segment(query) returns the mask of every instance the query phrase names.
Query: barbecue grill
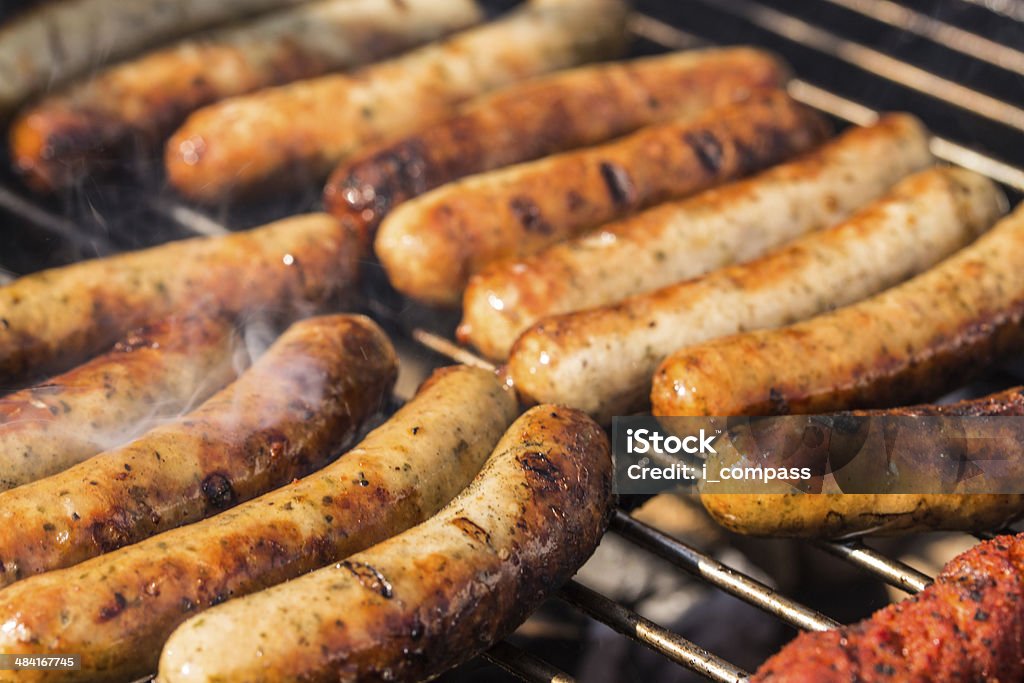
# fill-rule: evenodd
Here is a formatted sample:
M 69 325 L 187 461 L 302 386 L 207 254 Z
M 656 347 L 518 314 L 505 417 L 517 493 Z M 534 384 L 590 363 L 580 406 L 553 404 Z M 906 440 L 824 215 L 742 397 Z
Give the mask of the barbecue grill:
M 636 54 L 717 44 L 746 43 L 774 48 L 794 66 L 798 77 L 789 86 L 790 95 L 844 123 L 869 124 L 880 110 L 909 110 L 920 116 L 936 134 L 930 145 L 937 158 L 977 171 L 999 182 L 1015 204 L 1024 192 L 1024 6 L 1019 0 L 950 0 L 921 3 L 876 0 L 638 0 L 631 28 L 637 39 Z M 309 194 L 261 205 L 200 210 L 183 203 L 161 184 L 155 159 L 138 159 L 120 180 L 93 180 L 44 201 L 28 193 L 6 170 L 0 177 L 0 282 L 41 268 L 191 236 L 221 234 L 315 207 L 320 188 L 311 188 Z M 710 555 L 636 519 L 625 507 L 616 511 L 609 531 L 693 577 L 773 615 L 796 630 L 826 630 L 838 624 L 831 618 L 714 559 Z M 389 289 L 380 273 L 370 272 L 364 308 L 392 335 L 404 363 L 396 400 L 406 397 L 430 368 L 450 361 L 486 366 L 486 362 L 453 342 L 454 315 L 410 304 Z M 744 681 L 748 672 L 580 583 L 571 581 L 555 598 L 684 667 L 715 681 Z M 929 576 L 860 542 L 807 542 L 906 593 L 920 592 L 932 581 Z M 566 683 L 574 678 L 530 652 L 506 642 L 493 647 L 483 658 L 525 681 Z

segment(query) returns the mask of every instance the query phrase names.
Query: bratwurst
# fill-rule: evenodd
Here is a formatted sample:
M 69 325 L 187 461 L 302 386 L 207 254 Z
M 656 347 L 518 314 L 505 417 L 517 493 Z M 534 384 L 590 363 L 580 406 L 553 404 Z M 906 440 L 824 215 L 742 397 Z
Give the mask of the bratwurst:
M 833 225 L 884 193 L 893 183 L 932 164 L 927 131 L 914 116 L 892 113 L 869 127 L 851 129 L 812 152 L 743 180 L 703 192 L 691 199 L 663 204 L 523 258 L 494 264 L 471 278 L 463 298 L 463 319 L 458 332 L 461 341 L 473 344 L 483 355 L 496 360 L 506 359 L 517 337 L 543 318 L 606 305 L 682 281 L 737 262 L 746 262 L 796 237 Z M 576 405 L 574 399 L 548 396 L 541 401 Z M 565 377 L 556 384 L 566 388 Z
M 545 404 L 528 411 L 511 426 L 476 479 L 442 511 L 419 526 L 341 562 L 272 589 L 221 605 L 177 628 L 160 655 L 159 679 L 164 683 L 231 681 L 259 682 L 306 681 L 426 680 L 476 655 L 512 631 L 579 568 L 595 549 L 612 511 L 610 447 L 605 433 L 581 412 Z
M 403 134 L 451 115 L 457 105 L 472 97 L 522 79 L 590 61 L 617 56 L 624 48 L 625 5 L 619 0 L 534 0 L 498 20 L 347 75 L 324 76 L 225 100 L 194 112 L 166 144 L 166 166 L 170 183 L 185 196 L 198 201 L 217 202 L 234 196 L 284 192 L 311 183 L 319 184 L 341 160 L 359 148 L 387 136 Z
M 263 88 L 364 64 L 480 21 L 484 16 L 473 0 L 321 0 L 309 2 L 216 32 L 202 35 L 121 63 L 43 98 L 19 114 L 11 128 L 11 154 L 15 166 L 37 190 L 52 190 L 81 181 L 86 176 L 122 162 L 130 151 L 150 157 L 191 111 L 211 102 Z
M 778 327 L 871 296 L 935 265 L 986 231 L 1003 213 L 1006 200 L 998 188 L 983 176 L 961 169 L 939 168 L 920 172 L 900 182 L 888 194 L 832 228 L 806 235 L 756 260 L 714 271 L 698 278 L 628 298 L 618 304 L 546 319 L 525 333 L 514 345 L 508 368 L 520 394 L 535 401 L 546 401 L 553 395 L 605 421 L 644 408 L 652 376 L 661 361 L 681 347 L 748 330 Z
M 516 415 L 516 399 L 492 373 L 463 366 L 438 370 L 407 405 L 336 462 L 300 480 L 203 521 L 165 533 L 67 569 L 32 577 L 0 591 L 0 622 L 17 625 L 0 633 L 0 651 L 27 655 L 62 652 L 82 655 L 81 672 L 0 672 L 0 681 L 65 681 L 132 680 L 155 670 L 161 646 L 176 626 L 197 613 L 219 603 L 289 580 L 389 538 L 423 521 L 443 507 L 471 481 Z
M 325 213 L 287 218 L 260 228 L 226 236 L 193 238 L 130 253 L 86 261 L 29 275 L 0 288 L 0 386 L 64 370 L 105 349 L 133 327 L 184 311 L 213 314 L 271 313 L 285 321 L 315 312 L 350 292 L 358 274 L 360 247 L 351 234 Z
M 210 515 L 257 496 L 321 466 L 354 438 L 364 422 L 377 412 L 393 386 L 397 370 L 396 356 L 384 332 L 364 316 L 339 315 L 308 319 L 291 326 L 248 371 L 194 411 L 122 447 L 102 453 L 66 471 L 0 494 L 0 585 L 73 564 Z
M 248 362 L 247 352 L 239 347 L 232 322 L 221 318 L 189 316 L 164 320 L 132 331 L 108 352 L 64 374 L 18 392 L 0 398 L 0 490 L 16 487 L 62 471 L 100 452 L 132 440 L 164 420 L 179 416 L 230 382 Z
M 699 112 L 743 98 L 755 90 L 783 86 L 789 70 L 775 57 L 759 50 L 742 47 L 679 52 L 674 54 L 579 68 L 512 85 L 472 101 L 450 118 L 409 135 L 357 153 L 336 168 L 324 190 L 326 209 L 371 240 L 383 216 L 398 204 L 461 177 L 600 142 L 628 133 L 645 125 Z
M 397 207 L 382 223 L 375 242 L 376 252 L 396 290 L 431 304 L 456 305 L 470 276 L 495 261 L 527 255 L 655 203 L 685 196 L 765 168 L 814 147 L 828 135 L 828 126 L 819 115 L 780 92 L 767 92 L 702 114 L 650 126 L 617 141 L 470 177 L 449 184 Z

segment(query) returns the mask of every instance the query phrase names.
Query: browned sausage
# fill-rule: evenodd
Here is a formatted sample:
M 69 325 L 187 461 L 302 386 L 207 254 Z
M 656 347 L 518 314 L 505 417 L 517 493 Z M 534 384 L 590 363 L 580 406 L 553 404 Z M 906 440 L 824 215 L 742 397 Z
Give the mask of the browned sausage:
M 245 352 L 236 354 L 234 328 L 227 319 L 193 316 L 166 320 L 132 331 L 108 352 L 75 369 L 17 393 L 0 398 L 0 491 L 11 488 L 57 473 L 97 453 L 130 441 L 164 420 L 181 415 L 233 380 L 248 361 Z
M 646 125 L 680 116 L 691 115 L 747 96 L 753 90 L 782 86 L 789 70 L 774 57 L 760 50 L 742 47 L 693 51 L 580 68 L 513 85 L 470 102 L 457 115 L 410 135 L 355 154 L 336 168 L 325 188 L 324 201 L 328 210 L 371 240 L 383 216 L 394 206 L 446 183 L 465 176 L 608 140 Z
M 601 226 L 592 232 L 549 247 L 529 257 L 496 263 L 471 277 L 463 298 L 463 319 L 458 331 L 460 340 L 472 343 L 486 358 L 505 359 L 517 338 L 541 318 L 613 304 L 626 298 L 687 280 L 734 263 L 744 263 L 804 234 L 834 225 L 880 196 L 897 181 L 932 164 L 928 132 L 916 118 L 905 114 L 888 114 L 871 126 L 851 129 L 809 153 L 746 179 L 703 192 L 689 199 L 664 203 L 625 219 Z M 566 398 L 546 398 L 541 401 L 580 406 Z M 554 382 L 565 390 L 565 381 Z
M 328 75 L 233 98 L 203 108 L 191 115 L 166 145 L 166 169 L 171 184 L 184 195 L 202 202 L 218 202 L 234 196 L 284 192 L 311 183 L 319 184 L 339 162 L 362 146 L 451 116 L 457 105 L 474 96 L 518 80 L 597 59 L 617 56 L 623 48 L 625 5 L 619 0 L 560 0 L 556 2 L 533 0 L 503 18 L 348 75 Z
M 252 498 L 321 466 L 354 438 L 364 421 L 376 413 L 393 386 L 398 362 L 386 335 L 366 317 L 339 315 L 308 319 L 291 326 L 242 377 L 186 416 L 151 431 L 134 442 L 96 456 L 64 472 L 0 494 L 0 586 L 53 569 L 69 566 L 169 529 L 192 522 Z
M 437 371 L 404 408 L 333 464 L 305 478 L 201 522 L 173 530 L 73 567 L 32 577 L 0 591 L 0 623 L 17 623 L 16 627 L 0 631 L 0 652 L 27 654 L 76 653 L 83 658 L 80 672 L 17 672 L 16 681 L 130 680 L 155 671 L 161 647 L 175 627 L 191 616 L 221 602 L 271 586 L 340 559 L 401 532 L 437 512 L 471 481 L 517 413 L 515 397 L 490 372 L 462 366 Z M 6 681 L 15 674 L 0 671 L 0 681 Z
M 683 349 L 667 359 L 655 373 L 651 399 L 656 415 L 753 415 L 830 412 L 837 409 L 883 407 L 933 397 L 991 364 L 995 359 L 1024 345 L 1024 207 L 1019 208 L 971 245 L 921 275 L 865 301 L 777 330 L 748 332 Z
M 825 139 L 828 128 L 820 116 L 778 92 L 760 93 L 741 103 L 714 109 L 701 116 L 652 125 L 620 140 L 604 145 L 562 154 L 471 177 L 446 185 L 395 208 L 382 223 L 374 246 L 395 288 L 411 297 L 435 304 L 456 305 L 470 275 L 496 260 L 523 256 L 649 205 L 690 194 L 764 168 L 810 148 Z
M 571 577 L 595 549 L 611 513 L 611 462 L 607 437 L 594 422 L 578 411 L 547 405 L 533 408 L 512 425 L 477 478 L 449 506 L 423 524 L 341 562 L 272 589 L 223 604 L 182 625 L 169 639 L 161 656 L 159 677 L 162 683 L 316 681 L 415 681 L 429 679 L 481 652 L 514 629 L 559 586 Z
M 162 141 L 196 108 L 224 98 L 373 61 L 482 20 L 482 14 L 473 0 L 321 0 L 309 2 L 210 34 L 202 35 L 121 63 L 48 96 L 24 110 L 12 124 L 10 149 L 15 166 L 37 190 L 50 190 L 75 183 L 134 152 L 152 156 Z
M 0 288 L 0 385 L 64 370 L 110 346 L 124 333 L 141 324 L 181 312 L 241 313 L 268 312 L 287 318 L 312 313 L 348 292 L 358 275 L 360 247 L 351 234 L 325 213 L 290 218 L 245 232 L 219 237 L 196 238 L 111 257 L 91 260 L 26 276 Z

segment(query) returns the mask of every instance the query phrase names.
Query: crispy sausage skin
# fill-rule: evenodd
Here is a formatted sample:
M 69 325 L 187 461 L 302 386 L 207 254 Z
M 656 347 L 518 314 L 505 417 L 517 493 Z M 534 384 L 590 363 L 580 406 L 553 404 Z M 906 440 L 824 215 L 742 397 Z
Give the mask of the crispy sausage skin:
M 895 114 L 882 117 L 874 126 L 852 129 L 819 148 L 791 162 L 767 170 L 751 178 L 701 193 L 692 199 L 664 204 L 561 244 L 555 244 L 530 257 L 496 264 L 471 277 L 463 298 L 463 319 L 458 337 L 491 359 L 506 360 L 515 339 L 542 318 L 612 304 L 634 295 L 664 287 L 733 263 L 747 261 L 798 236 L 833 225 L 880 196 L 899 179 L 932 164 L 927 131 L 914 116 Z M 546 398 L 542 401 L 577 405 L 574 398 Z M 559 378 L 556 386 L 567 387 L 567 378 Z
M 395 208 L 382 223 L 376 239 L 376 252 L 396 290 L 433 304 L 456 305 L 470 276 L 496 260 L 523 256 L 644 207 L 673 198 L 685 196 L 777 163 L 822 141 L 829 130 L 821 117 L 779 92 L 759 93 L 743 102 L 714 109 L 696 118 L 686 117 L 648 127 L 618 141 L 470 177 L 442 187 Z
M 69 372 L 0 399 L 0 490 L 10 489 L 62 471 L 97 453 L 130 441 L 162 421 L 183 414 L 234 379 L 237 371 L 247 363 L 247 356 L 238 345 L 233 325 L 227 319 L 202 316 L 167 319 L 132 331 L 106 353 Z
M 856 681 L 867 683 L 889 683 L 900 681 L 1017 681 L 1024 679 L 1024 537 L 1002 536 L 980 544 L 953 559 L 922 593 L 876 612 L 870 619 L 829 631 L 802 634 L 762 665 L 751 679 L 752 683 L 834 683 Z
M 611 508 L 611 461 L 607 437 L 595 423 L 578 411 L 549 405 L 534 407 L 512 425 L 477 478 L 441 512 L 423 524 L 341 562 L 267 591 L 229 602 L 185 623 L 171 636 L 161 656 L 159 678 L 165 683 L 204 682 L 425 680 L 472 657 L 512 631 L 534 609 L 573 574 L 593 552 L 608 521 Z
M 713 494 L 704 492 L 701 496 L 702 505 L 716 521 L 734 532 L 751 535 L 838 538 L 867 534 L 880 535 L 941 530 L 976 530 L 1001 528 L 1024 512 L 1024 495 L 979 493 L 949 494 L 832 494 L 808 495 L 776 493 Z M 1024 387 L 1017 387 L 990 395 L 947 405 L 928 404 L 882 410 L 854 411 L 852 415 L 935 416 L 1024 416 Z M 988 460 L 991 456 L 979 452 L 967 455 L 970 459 Z M 979 440 L 972 448 L 988 449 L 990 444 Z M 1010 422 L 1006 429 L 1015 429 Z
M 1024 246 L 1024 210 L 1022 206 L 969 246 L 920 276 L 862 302 L 780 329 L 744 333 L 680 350 L 661 364 L 654 377 L 651 400 L 656 415 L 754 415 L 827 412 L 840 409 L 882 407 L 933 397 L 1024 344 L 1024 268 L 1020 267 Z
M 70 680 L 130 680 L 155 670 L 161 646 L 176 626 L 194 614 L 229 599 L 275 585 L 369 547 L 423 521 L 442 508 L 471 481 L 516 415 L 516 399 L 492 373 L 463 366 L 438 370 L 405 407 L 336 462 L 303 479 L 203 521 L 165 533 L 67 569 L 32 577 L 0 591 L 0 623 L 14 619 L 18 626 L 0 634 L 0 652 L 22 654 L 64 652 L 81 653 L 83 669 Z M 15 681 L 69 681 L 69 672 L 18 672 Z
M 320 181 L 349 153 L 384 136 L 399 135 L 449 116 L 457 104 L 481 93 L 532 76 L 598 59 L 616 56 L 624 48 L 624 5 L 618 0 L 565 0 L 558 2 L 534 1 L 504 18 L 349 75 L 325 76 L 226 100 L 195 112 L 166 144 L 166 164 L 169 180 L 180 193 L 198 201 L 215 202 L 237 195 L 281 191 Z
M 321 0 L 290 8 L 217 32 L 190 39 L 122 63 L 46 97 L 20 114 L 12 125 L 10 147 L 15 166 L 38 190 L 51 190 L 71 184 L 136 150 L 151 155 L 191 111 L 217 100 L 271 86 L 364 64 L 480 21 L 483 15 L 473 0 L 404 0 Z
M 151 431 L 130 444 L 103 453 L 61 473 L 0 494 L 0 586 L 35 574 L 71 565 L 181 525 L 193 522 L 266 492 L 324 464 L 354 437 L 366 419 L 375 414 L 393 386 L 397 369 L 396 356 L 385 334 L 368 317 L 339 315 L 308 319 L 293 325 L 240 378 L 187 415 Z
M 510 86 L 472 101 L 455 116 L 411 134 L 353 155 L 336 168 L 325 188 L 324 201 L 328 210 L 371 240 L 383 216 L 394 206 L 461 177 L 608 140 L 649 124 L 680 116 L 690 115 L 746 97 L 753 90 L 783 86 L 789 69 L 772 55 L 748 47 L 693 51 L 580 68 Z
M 181 311 L 238 314 L 254 311 L 279 313 L 284 319 L 312 313 L 348 292 L 358 276 L 360 246 L 351 234 L 325 213 L 290 218 L 245 232 L 219 237 L 194 238 L 121 255 L 87 261 L 26 276 L 0 288 L 0 386 L 65 370 L 115 343 L 119 337 L 134 327 Z
M 510 358 L 509 372 L 520 394 L 534 401 L 549 402 L 553 396 L 604 421 L 644 408 L 652 376 L 661 361 L 681 347 L 746 330 L 773 328 L 869 297 L 932 266 L 974 240 L 1004 214 L 1005 198 L 995 185 L 984 177 L 961 169 L 939 168 L 920 172 L 900 182 L 886 195 L 832 228 L 806 235 L 752 262 L 735 265 L 649 293 L 633 296 L 613 305 L 545 319 L 518 339 Z
M 163 41 L 221 23 L 260 12 L 297 4 L 304 0 L 176 0 L 170 5 L 164 0 L 63 0 L 59 2 L 46 2 L 15 17 L 0 29 L 0 120 L 25 99 L 50 84 L 83 74 L 103 64 L 119 59 Z

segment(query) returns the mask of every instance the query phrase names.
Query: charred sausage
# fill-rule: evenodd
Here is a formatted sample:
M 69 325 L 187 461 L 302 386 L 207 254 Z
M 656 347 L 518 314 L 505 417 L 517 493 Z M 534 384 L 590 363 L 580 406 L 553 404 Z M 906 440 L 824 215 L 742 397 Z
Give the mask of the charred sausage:
M 0 651 L 20 654 L 70 652 L 82 655 L 82 668 L 71 680 L 132 680 L 155 670 L 161 647 L 174 628 L 189 617 L 216 604 L 280 583 L 335 561 L 399 533 L 436 513 L 472 480 L 517 413 L 516 399 L 492 373 L 463 366 L 438 371 L 405 407 L 336 462 L 303 479 L 203 521 L 170 531 L 71 568 L 26 579 L 0 592 L 0 622 L 18 625 L 0 633 Z M 18 672 L 17 681 L 65 681 L 70 672 Z
M 176 417 L 228 384 L 247 363 L 247 354 L 237 348 L 233 326 L 228 320 L 198 316 L 165 320 L 132 331 L 108 352 L 71 371 L 0 399 L 0 491 L 16 487 L 62 471 L 100 452 L 128 442 L 165 419 Z
M 83 177 L 120 160 L 129 150 L 151 154 L 191 111 L 220 99 L 373 61 L 482 20 L 482 14 L 473 0 L 407 0 L 399 4 L 390 0 L 322 0 L 293 7 L 219 32 L 190 39 L 109 68 L 95 76 L 49 96 L 22 112 L 12 125 L 10 149 L 15 166 L 37 190 L 51 190 L 80 181 Z
M 504 18 L 394 59 L 347 75 L 325 76 L 230 99 L 192 114 L 166 144 L 167 177 L 179 192 L 197 201 L 216 202 L 235 195 L 282 191 L 321 181 L 343 158 L 365 144 L 443 119 L 460 103 L 476 95 L 517 80 L 596 59 L 617 56 L 624 43 L 624 5 L 618 0 L 566 0 L 559 2 L 534 1 Z
M 160 660 L 160 680 L 169 683 L 229 680 L 250 683 L 276 681 L 424 680 L 474 656 L 516 628 L 556 588 L 570 578 L 595 549 L 611 512 L 611 463 L 608 440 L 600 428 L 581 412 L 555 406 L 538 406 L 514 422 L 477 478 L 447 507 L 425 523 L 339 563 L 264 592 L 221 605 L 179 627 L 167 642 Z
M 932 164 L 927 131 L 913 116 L 898 114 L 885 116 L 873 126 L 851 129 L 819 149 L 748 179 L 704 192 L 691 199 L 658 206 L 585 235 L 550 247 L 530 257 L 496 264 L 471 278 L 463 298 L 463 319 L 458 336 L 491 359 L 505 359 L 517 337 L 542 318 L 610 304 L 688 279 L 735 262 L 745 262 L 800 235 L 833 225 L 879 196 L 901 178 Z M 574 405 L 571 399 L 544 399 Z
M 959 169 L 943 168 L 922 171 L 900 182 L 892 191 L 833 228 L 807 235 L 756 260 L 715 271 L 701 277 L 630 298 L 614 305 L 545 319 L 516 341 L 508 369 L 521 395 L 535 401 L 550 401 L 553 396 L 604 421 L 644 408 L 652 376 L 660 362 L 679 348 L 742 331 L 778 327 L 866 298 L 932 266 L 984 233 L 1003 213 L 1006 199 L 992 182 L 977 174 Z
M 399 204 L 439 186 L 465 176 L 608 140 L 646 125 L 680 116 L 691 115 L 747 96 L 753 90 L 782 86 L 789 70 L 772 55 L 752 48 L 738 48 L 693 51 L 580 68 L 510 86 L 472 101 L 453 117 L 406 136 L 355 154 L 336 168 L 325 188 L 324 200 L 328 210 L 371 240 L 385 214 Z
M 249 370 L 194 411 L 122 447 L 102 453 L 66 471 L 0 494 L 0 586 L 26 577 L 70 565 L 216 513 L 305 474 L 328 461 L 355 436 L 364 421 L 375 414 L 395 383 L 396 357 L 385 334 L 366 317 L 341 315 L 308 319 L 291 326 Z
M 820 116 L 778 92 L 760 93 L 746 101 L 710 111 L 702 116 L 653 125 L 615 142 L 474 176 L 444 186 L 396 208 L 382 223 L 374 247 L 396 290 L 430 303 L 456 305 L 470 275 L 499 259 L 524 256 L 644 207 L 673 198 L 685 196 L 777 163 L 822 142 L 828 130 Z
M 183 311 L 233 314 L 264 310 L 286 318 L 315 312 L 349 291 L 358 274 L 360 247 L 351 234 L 325 213 L 291 218 L 246 232 L 220 237 L 193 238 L 131 253 L 87 261 L 26 276 L 0 288 L 0 386 L 64 370 L 110 346 L 125 332 L 144 323 Z
M 1024 344 L 1024 210 L 1022 206 L 969 246 L 923 274 L 865 301 L 780 329 L 744 333 L 680 350 L 661 364 L 654 377 L 651 400 L 656 415 L 756 415 L 827 412 L 842 409 L 883 407 L 932 398 Z

